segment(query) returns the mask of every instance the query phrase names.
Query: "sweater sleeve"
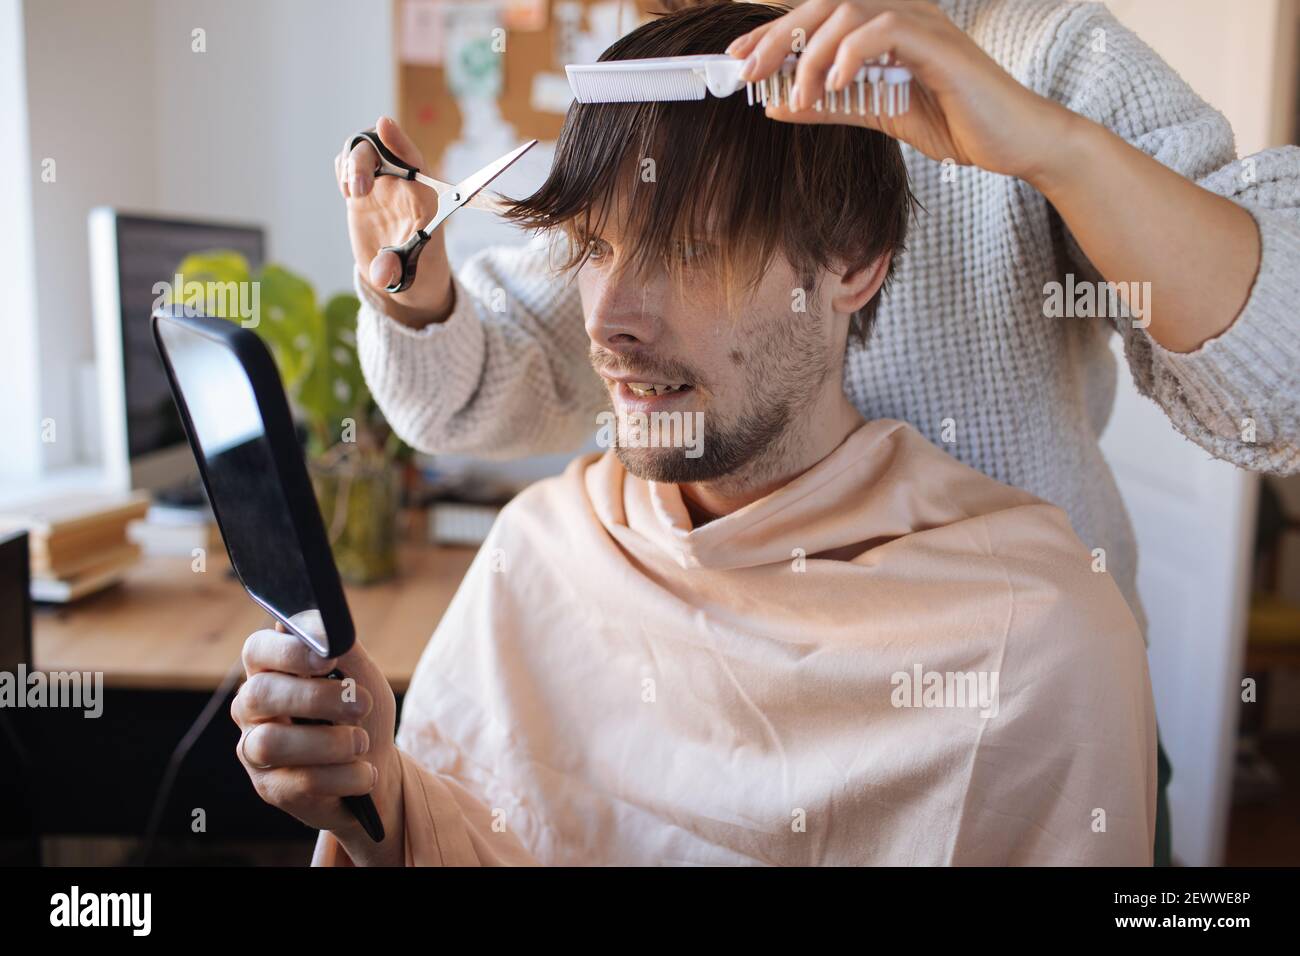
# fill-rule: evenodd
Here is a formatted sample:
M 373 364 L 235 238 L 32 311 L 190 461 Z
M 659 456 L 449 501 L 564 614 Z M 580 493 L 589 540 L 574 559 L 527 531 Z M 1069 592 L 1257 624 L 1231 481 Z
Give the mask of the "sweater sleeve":
M 404 820 L 404 862 L 406 866 L 472 866 L 537 865 L 535 861 L 514 835 L 504 828 L 495 825 L 497 816 L 450 778 L 430 772 L 409 754 L 399 750 L 401 771 Z M 334 835 L 327 830 L 319 834 L 312 860 L 312 866 L 354 866 L 352 860 Z
M 1300 149 L 1286 145 L 1237 161 L 1233 133 L 1225 117 L 1200 99 L 1169 65 L 1099 4 L 1083 4 L 1065 17 L 1042 67 L 1042 93 L 1106 127 L 1144 152 L 1210 191 L 1238 203 L 1256 219 L 1261 242 L 1261 264 L 1246 303 L 1230 327 L 1189 354 L 1168 351 L 1128 318 L 1115 320 L 1138 391 L 1157 402 L 1181 432 L 1216 457 L 1253 470 L 1288 474 L 1300 470 L 1300 223 Z M 1072 236 L 1066 235 L 1067 251 L 1075 266 L 1092 280 L 1100 279 Z
M 539 236 L 521 247 L 494 247 L 476 254 L 453 277 L 455 305 L 448 320 L 416 331 L 384 314 L 384 299 L 357 275 L 353 278 L 361 301 L 357 330 L 358 350 L 365 378 L 382 411 L 398 436 L 417 449 L 431 453 L 463 453 L 490 460 L 576 450 L 596 431 L 596 414 L 605 406 L 605 392 L 588 361 L 588 344 L 576 285 L 551 271 L 546 236 Z

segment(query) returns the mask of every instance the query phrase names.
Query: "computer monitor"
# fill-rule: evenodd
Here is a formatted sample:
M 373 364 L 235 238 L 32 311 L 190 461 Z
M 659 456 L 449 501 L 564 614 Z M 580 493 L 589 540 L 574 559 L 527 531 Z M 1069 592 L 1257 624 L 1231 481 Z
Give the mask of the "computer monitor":
M 102 207 L 90 211 L 89 224 L 96 359 L 99 383 L 101 447 L 107 483 L 118 490 L 146 490 L 164 498 L 179 488 L 189 488 L 202 501 L 197 472 L 152 336 L 150 319 L 161 282 L 173 287 L 178 266 L 187 255 L 210 250 L 237 250 L 256 271 L 264 261 L 264 230 L 256 226 L 140 215 Z

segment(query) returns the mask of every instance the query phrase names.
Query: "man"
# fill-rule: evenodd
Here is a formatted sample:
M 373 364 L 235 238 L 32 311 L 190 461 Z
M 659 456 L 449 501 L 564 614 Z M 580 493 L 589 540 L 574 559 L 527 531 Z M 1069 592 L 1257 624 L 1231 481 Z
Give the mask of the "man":
M 1280 145 L 1238 160 L 1231 124 L 1102 4 L 1057 0 L 805 0 L 783 15 L 750 3 L 726 52 L 751 61 L 754 79 L 772 75 L 797 39 L 801 43 L 798 110 L 769 105 L 766 114 L 778 122 L 880 125 L 901 142 L 913 186 L 925 210 L 882 305 L 873 349 L 854 349 L 846 362 L 845 390 L 865 417 L 903 419 L 970 466 L 1064 508 L 1083 541 L 1105 552 L 1107 566 L 1141 624 L 1134 528 L 1099 442 L 1114 405 L 1117 376 L 1111 334 L 1123 339 L 1123 369 L 1181 433 L 1213 456 L 1253 471 L 1294 474 L 1300 466 L 1300 312 L 1300 148 Z M 424 256 L 419 280 L 406 292 L 387 295 L 396 257 L 378 251 L 432 216 L 424 189 L 370 176 L 375 156 L 365 145 L 336 157 L 335 172 L 346 203 L 361 299 L 357 340 L 368 383 L 391 423 L 413 445 L 432 452 L 502 457 L 569 451 L 582 445 L 602 396 L 578 347 L 580 305 L 571 285 L 547 280 L 542 258 L 529 249 L 488 248 L 452 275 L 438 237 Z M 887 51 L 904 59 L 917 80 L 910 111 L 881 120 L 808 107 L 825 85 L 843 86 L 847 66 Z M 388 145 L 419 166 L 419 152 L 391 119 L 380 119 L 377 129 Z M 1171 862 L 1169 819 L 1162 799 L 1156 861 Z M 1138 290 L 1139 322 L 1112 306 L 1123 289 Z M 1063 290 L 1083 296 L 1082 307 L 1059 309 Z M 1167 789 L 1170 768 L 1161 754 L 1160 791 Z
M 393 746 L 391 695 L 361 646 L 337 663 L 362 685 L 362 733 L 353 749 L 353 728 L 288 725 L 286 714 L 358 722 L 323 682 L 307 679 L 336 663 L 310 660 L 286 638 L 262 632 L 248 641 L 249 679 L 235 704 L 243 759 L 262 796 L 323 830 L 315 863 L 779 864 L 1150 863 L 1155 811 L 1155 723 L 1139 628 L 1111 578 L 1096 571 L 1063 512 L 955 461 L 901 422 L 863 420 L 841 388 L 847 340 L 865 335 L 903 237 L 910 198 L 897 145 L 869 130 L 776 124 L 737 100 L 573 108 L 548 181 L 513 214 L 565 241 L 581 297 L 591 358 L 615 415 L 617 449 L 576 460 L 561 477 L 533 485 L 504 510 L 420 660 Z M 689 13 L 638 29 L 606 52 L 615 59 L 712 51 L 735 33 Z M 338 805 L 337 796 L 372 791 L 391 836 L 376 847 Z M 702 420 L 703 445 L 663 442 Z

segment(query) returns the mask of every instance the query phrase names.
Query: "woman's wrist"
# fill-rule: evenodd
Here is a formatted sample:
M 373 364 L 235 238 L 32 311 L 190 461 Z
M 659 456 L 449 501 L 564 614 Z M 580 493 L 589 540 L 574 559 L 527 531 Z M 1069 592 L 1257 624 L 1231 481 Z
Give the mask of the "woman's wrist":
M 428 307 L 415 307 L 399 302 L 390 295 L 387 295 L 384 311 L 388 316 L 401 324 L 417 330 L 421 329 L 429 325 L 443 322 L 450 317 L 455 305 L 455 295 L 454 284 L 448 281 L 445 295 L 440 302 Z
M 1027 182 L 1054 204 L 1082 181 L 1092 162 L 1092 154 L 1099 136 L 1112 135 L 1103 127 L 1057 103 L 1040 97 L 1044 109 L 1034 122 L 1042 147 L 1027 163 L 1019 177 Z

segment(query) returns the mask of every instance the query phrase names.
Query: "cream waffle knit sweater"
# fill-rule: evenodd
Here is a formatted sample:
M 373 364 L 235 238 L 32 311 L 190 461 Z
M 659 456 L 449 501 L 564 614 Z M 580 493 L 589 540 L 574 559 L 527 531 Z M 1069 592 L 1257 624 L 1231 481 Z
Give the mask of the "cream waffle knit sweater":
M 1107 549 L 1107 565 L 1141 623 L 1145 621 L 1136 592 L 1136 546 L 1128 516 L 1098 443 L 1114 401 L 1117 368 L 1107 340 L 1117 331 L 1138 390 L 1160 405 L 1178 430 L 1209 453 L 1249 469 L 1290 474 L 1300 469 L 1300 149 L 1285 146 L 1238 162 L 1230 125 L 1101 4 L 1030 0 L 945 0 L 948 15 L 1021 83 L 1106 126 L 1171 168 L 1251 211 L 1263 239 L 1261 268 L 1244 309 L 1229 329 L 1191 354 L 1170 353 L 1126 319 L 1045 318 L 1045 286 L 1073 275 L 1078 283 L 1099 278 L 1046 200 L 1023 181 L 970 168 L 949 169 L 904 146 L 911 182 L 925 210 L 918 213 L 870 342 L 847 357 L 844 388 L 865 417 L 904 420 L 966 464 L 1061 507 L 1086 545 Z M 446 322 L 414 331 L 383 315 L 383 300 L 360 281 L 359 352 L 367 380 L 397 434 L 422 450 L 499 458 L 576 449 L 592 436 L 606 393 L 586 360 L 588 347 L 577 288 L 548 272 L 544 237 L 521 247 L 486 249 L 466 263 L 454 279 L 456 307 Z M 1244 418 L 1255 424 L 1254 442 L 1242 441 Z M 1104 30 L 1104 52 L 1096 52 L 1096 30 Z

